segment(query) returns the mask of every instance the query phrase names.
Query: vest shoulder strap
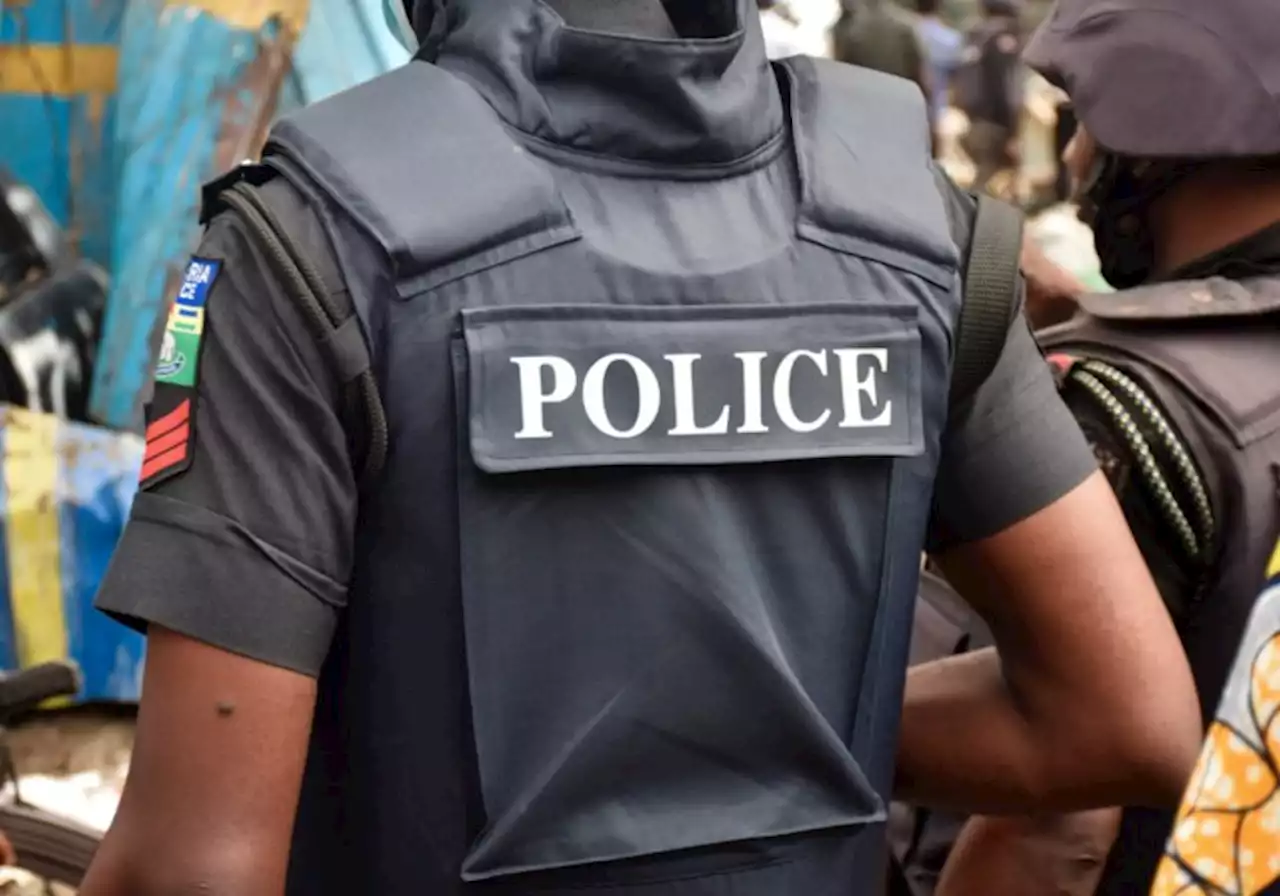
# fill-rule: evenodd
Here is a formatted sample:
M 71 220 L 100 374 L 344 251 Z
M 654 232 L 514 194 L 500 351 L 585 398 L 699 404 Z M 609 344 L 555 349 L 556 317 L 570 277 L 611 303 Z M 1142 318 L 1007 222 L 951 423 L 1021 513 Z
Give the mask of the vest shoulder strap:
M 1001 356 L 1019 297 L 1019 263 L 1023 226 L 1021 212 L 990 197 L 980 197 L 973 225 L 953 229 L 935 177 L 925 101 L 916 83 L 867 69 L 799 57 L 784 62 L 793 82 L 792 101 L 795 109 L 797 158 L 801 169 L 803 214 L 807 220 L 827 233 L 877 246 L 871 254 L 893 253 L 892 262 L 918 269 L 922 260 L 935 276 L 950 277 L 963 253 L 966 270 L 950 392 L 953 405 L 967 399 L 985 381 Z M 967 233 L 968 246 L 957 245 L 956 232 Z
M 201 223 L 207 224 L 214 216 L 225 211 L 238 216 L 249 238 L 255 241 L 273 267 L 286 294 L 296 303 L 316 340 L 331 361 L 346 394 L 345 422 L 353 458 L 358 458 L 361 485 L 369 483 L 381 472 L 387 450 L 388 432 L 365 332 L 331 244 L 317 245 L 323 226 L 308 227 L 302 216 L 318 216 L 317 210 L 290 186 L 276 179 L 279 173 L 266 165 L 242 165 L 203 187 Z M 298 233 L 310 233 L 309 239 L 299 239 Z
M 1019 263 L 1023 233 L 1023 219 L 1019 210 L 985 195 L 979 198 L 968 254 L 964 284 L 964 295 L 959 320 L 950 394 L 953 405 L 962 402 L 973 394 L 989 376 L 1001 356 L 1019 299 Z
M 802 218 L 819 230 L 891 251 L 898 262 L 917 271 L 923 262 L 934 276 L 951 277 L 958 263 L 957 250 L 950 237 L 945 208 L 934 180 L 927 110 L 919 87 L 909 81 L 872 70 L 806 57 L 794 57 L 779 63 L 789 75 L 797 161 L 800 170 Z
M 521 146 L 507 133 L 496 114 L 476 91 L 449 72 L 417 59 L 385 75 L 289 115 L 274 125 L 263 157 L 282 156 L 299 169 L 382 247 L 401 282 L 465 259 L 479 251 L 535 238 L 553 230 L 573 227 L 551 175 L 529 159 Z M 369 141 L 370 134 L 395 134 L 395 140 Z

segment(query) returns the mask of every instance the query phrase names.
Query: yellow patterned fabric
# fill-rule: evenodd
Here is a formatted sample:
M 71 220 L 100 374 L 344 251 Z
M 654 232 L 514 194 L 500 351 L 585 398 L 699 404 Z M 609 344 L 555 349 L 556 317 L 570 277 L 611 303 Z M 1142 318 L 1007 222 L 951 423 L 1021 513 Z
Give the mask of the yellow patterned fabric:
M 1151 892 L 1152 896 L 1258 896 L 1274 885 L 1280 886 L 1280 578 L 1274 579 L 1258 603 L 1216 720 L 1211 725 L 1199 760 L 1187 790 Z M 1280 561 L 1280 545 L 1271 565 Z

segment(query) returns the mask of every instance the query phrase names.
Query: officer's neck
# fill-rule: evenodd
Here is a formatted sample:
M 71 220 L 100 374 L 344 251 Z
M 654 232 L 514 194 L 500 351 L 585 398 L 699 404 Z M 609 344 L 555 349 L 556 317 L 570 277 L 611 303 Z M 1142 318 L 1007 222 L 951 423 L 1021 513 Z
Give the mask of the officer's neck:
M 1280 221 L 1280 176 L 1273 171 L 1221 170 L 1207 172 L 1178 184 L 1152 206 L 1149 219 L 1155 244 L 1156 275 L 1166 275 L 1190 263 L 1206 257 Z
M 644 37 L 671 39 L 679 36 L 661 0 L 546 0 L 547 4 L 571 27 L 585 30 Z

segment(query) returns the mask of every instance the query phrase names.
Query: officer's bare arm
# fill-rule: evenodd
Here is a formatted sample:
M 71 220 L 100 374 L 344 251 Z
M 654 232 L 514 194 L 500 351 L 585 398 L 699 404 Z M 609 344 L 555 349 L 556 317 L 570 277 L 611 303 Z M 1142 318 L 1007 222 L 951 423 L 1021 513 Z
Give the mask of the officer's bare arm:
M 1122 817 L 1120 809 L 1103 809 L 1073 814 L 1032 817 L 997 818 L 978 816 L 967 823 L 947 862 L 936 896 L 988 896 L 997 892 L 1025 896 L 1094 896 Z
M 315 698 L 315 681 L 300 674 L 241 657 L 154 626 L 149 630 L 147 663 L 134 752 L 128 783 L 116 818 L 79 893 L 83 896 L 278 896 L 283 893 L 290 841 Z
M 1174 629 L 1106 479 L 1099 473 L 1042 511 L 989 538 L 952 549 L 938 558 L 950 581 L 990 625 L 1000 652 L 982 651 L 916 667 L 908 676 L 899 759 L 898 795 L 907 801 L 976 813 L 1069 811 L 1113 805 L 1174 805 L 1195 761 L 1200 733 L 1198 708 L 1191 674 Z

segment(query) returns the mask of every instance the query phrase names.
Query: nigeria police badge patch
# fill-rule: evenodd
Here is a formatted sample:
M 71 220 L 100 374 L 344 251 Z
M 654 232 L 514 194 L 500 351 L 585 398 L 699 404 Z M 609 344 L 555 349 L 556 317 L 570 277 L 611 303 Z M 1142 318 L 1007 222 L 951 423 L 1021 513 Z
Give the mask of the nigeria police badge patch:
M 208 295 L 220 271 L 221 261 L 193 257 L 187 267 L 180 287 L 171 306 L 156 365 L 154 395 L 147 412 L 146 447 L 140 477 L 142 489 L 148 488 L 187 469 L 191 465 L 199 357 Z

